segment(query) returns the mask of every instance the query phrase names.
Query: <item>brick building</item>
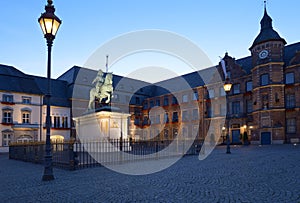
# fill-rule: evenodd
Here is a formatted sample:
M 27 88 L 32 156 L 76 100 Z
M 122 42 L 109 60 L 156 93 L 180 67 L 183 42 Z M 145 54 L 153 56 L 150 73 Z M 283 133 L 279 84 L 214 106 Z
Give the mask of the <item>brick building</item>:
M 204 139 L 211 129 L 214 129 L 215 136 L 214 141 L 222 142 L 226 133 L 230 134 L 231 143 L 242 143 L 241 134 L 247 132 L 251 144 L 269 144 L 299 142 L 300 138 L 300 86 L 300 43 L 286 45 L 286 41 L 272 28 L 272 20 L 265 9 L 261 23 L 261 29 L 249 49 L 251 55 L 237 60 L 226 52 L 221 63 L 209 68 L 170 79 L 153 84 L 116 75 L 113 76 L 114 93 L 111 106 L 115 106 L 125 113 L 130 113 L 128 135 L 135 139 L 149 140 Z M 1 103 L 0 146 L 5 149 L 10 141 L 39 140 L 45 140 L 45 107 L 43 96 L 46 91 L 46 78 L 37 77 L 25 74 L 10 66 L 0 65 L 0 95 Z M 89 92 L 92 87 L 92 82 L 97 74 L 97 71 L 75 66 L 53 81 L 51 105 L 52 126 L 51 135 L 67 139 L 77 136 L 71 121 L 77 114 L 86 111 L 89 99 Z M 233 85 L 227 100 L 223 87 L 225 79 L 224 68 Z

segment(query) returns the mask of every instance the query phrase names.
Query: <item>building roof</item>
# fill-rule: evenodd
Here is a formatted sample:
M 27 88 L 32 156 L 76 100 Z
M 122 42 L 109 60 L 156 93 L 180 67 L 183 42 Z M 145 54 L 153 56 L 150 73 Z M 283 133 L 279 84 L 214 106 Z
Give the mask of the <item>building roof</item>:
M 47 78 L 25 74 L 14 67 L 0 64 L 0 90 L 11 92 L 24 93 L 30 94 L 45 95 L 47 92 Z M 56 106 L 69 107 L 69 98 L 67 95 L 67 82 L 60 80 L 56 80 L 52 79 L 51 82 L 52 86 L 51 99 L 51 105 Z M 45 105 L 45 100 L 44 103 Z
M 261 29 L 259 34 L 255 39 L 251 47 L 249 48 L 250 50 L 255 46 L 261 43 L 272 40 L 273 41 L 282 41 L 285 45 L 286 43 L 286 41 L 282 38 L 279 35 L 273 28 L 272 23 L 272 19 L 267 13 L 267 11 L 265 7 L 264 14 L 264 15 L 260 23 L 261 25 Z
M 68 86 L 66 81 L 51 79 L 51 97 L 50 102 L 52 106 L 69 107 L 70 105 L 70 103 L 69 98 L 67 94 L 67 90 Z M 40 89 L 43 95 L 47 94 L 47 78 L 35 76 L 32 76 L 36 83 Z M 45 100 L 43 102 L 44 105 L 46 105 Z
M 32 77 L 27 75 L 22 72 L 11 66 L 4 65 L 0 64 L 0 82 L 1 80 L 0 86 L 0 90 L 8 91 L 9 92 L 13 92 L 24 93 L 41 95 L 43 94 L 33 78 Z

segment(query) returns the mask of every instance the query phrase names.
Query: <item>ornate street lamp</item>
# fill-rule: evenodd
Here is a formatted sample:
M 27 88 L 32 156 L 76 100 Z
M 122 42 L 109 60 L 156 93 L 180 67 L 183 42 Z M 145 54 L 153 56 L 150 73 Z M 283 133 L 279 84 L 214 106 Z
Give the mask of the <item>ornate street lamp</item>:
M 232 83 L 231 83 L 229 78 L 227 77 L 226 76 L 225 82 L 223 86 L 224 88 L 225 93 L 226 91 L 226 97 L 227 109 L 226 118 L 225 122 L 227 123 L 227 127 L 226 127 L 228 132 L 227 133 L 226 137 L 227 141 L 227 148 L 226 153 L 228 154 L 232 153 L 230 151 L 230 145 L 229 132 L 229 128 L 228 113 L 229 108 L 228 95 L 231 89 L 232 85 Z
M 46 12 L 42 13 L 38 21 L 40 25 L 47 42 L 48 52 L 47 75 L 47 93 L 45 96 L 46 103 L 47 107 L 46 112 L 46 139 L 45 160 L 45 164 L 44 173 L 42 179 L 44 181 L 54 180 L 53 170 L 52 165 L 52 153 L 50 137 L 50 130 L 51 126 L 50 117 L 50 108 L 51 86 L 51 50 L 53 42 L 53 41 L 62 21 L 54 14 L 55 10 L 54 6 L 52 4 L 52 0 L 48 0 L 48 4 L 45 7 Z

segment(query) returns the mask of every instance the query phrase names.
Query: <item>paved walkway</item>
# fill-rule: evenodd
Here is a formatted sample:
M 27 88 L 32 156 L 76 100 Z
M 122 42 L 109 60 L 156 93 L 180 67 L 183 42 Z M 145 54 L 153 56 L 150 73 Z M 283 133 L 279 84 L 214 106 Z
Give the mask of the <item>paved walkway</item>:
M 7 155 L 0 154 L 0 202 L 206 202 L 286 202 L 291 203 L 300 201 L 300 146 L 286 145 L 264 146 L 232 147 L 232 154 L 225 154 L 225 147 L 217 147 L 209 157 L 203 161 L 199 161 L 197 156 L 187 156 L 168 169 L 154 174 L 141 176 L 132 176 L 120 174 L 109 170 L 103 167 L 92 168 L 74 171 L 69 171 L 54 169 L 55 180 L 48 182 L 41 181 L 44 166 L 7 159 Z

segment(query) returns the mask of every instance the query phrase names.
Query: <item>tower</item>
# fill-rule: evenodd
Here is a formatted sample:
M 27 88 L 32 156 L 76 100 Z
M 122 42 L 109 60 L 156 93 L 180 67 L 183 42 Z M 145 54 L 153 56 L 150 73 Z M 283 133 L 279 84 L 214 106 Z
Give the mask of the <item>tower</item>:
M 260 32 L 249 49 L 251 51 L 252 61 L 252 65 L 253 99 L 253 113 L 254 127 L 252 135 L 252 140 L 261 144 L 283 143 L 285 139 L 285 119 L 284 92 L 284 48 L 286 41 L 282 38 L 279 35 L 273 28 L 272 23 L 272 19 L 268 14 L 265 5 L 263 17 L 260 22 L 261 26 Z

